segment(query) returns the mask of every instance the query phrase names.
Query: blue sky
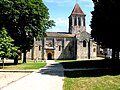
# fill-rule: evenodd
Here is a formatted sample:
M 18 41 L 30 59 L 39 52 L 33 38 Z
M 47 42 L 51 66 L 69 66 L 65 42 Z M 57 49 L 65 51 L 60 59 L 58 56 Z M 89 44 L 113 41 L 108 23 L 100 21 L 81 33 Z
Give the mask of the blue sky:
M 92 0 L 43 0 L 44 4 L 48 7 L 50 15 L 50 19 L 54 20 L 56 23 L 55 22 L 56 26 L 55 27 L 51 27 L 53 28 L 46 31 L 51 32 L 68 32 L 68 18 L 70 15 L 76 3 L 76 1 L 77 1 L 83 11 L 86 15 L 86 31 L 89 32 L 91 31 L 89 24 L 90 26 L 91 17 L 92 19 L 91 15 L 91 11 L 95 10 L 93 8 L 94 6 Z

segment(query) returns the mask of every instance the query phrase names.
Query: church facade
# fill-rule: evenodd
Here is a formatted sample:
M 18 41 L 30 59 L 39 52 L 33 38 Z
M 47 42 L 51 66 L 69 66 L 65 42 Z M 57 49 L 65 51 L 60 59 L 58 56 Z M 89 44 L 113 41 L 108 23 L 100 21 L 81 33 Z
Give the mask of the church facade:
M 61 59 L 66 60 L 64 59 L 71 60 L 69 59 L 76 60 L 82 59 L 95 58 L 97 55 L 97 46 L 93 39 L 91 39 L 91 35 L 87 32 L 86 33 L 85 16 L 86 16 L 80 7 L 78 3 L 76 3 L 74 7 L 72 12 L 69 17 L 69 31 L 67 32 L 46 32 L 46 36 L 41 40 L 34 40 L 34 44 L 32 49 L 28 52 L 27 53 L 26 58 L 29 59 L 34 59 L 38 58 L 42 60 L 59 60 Z

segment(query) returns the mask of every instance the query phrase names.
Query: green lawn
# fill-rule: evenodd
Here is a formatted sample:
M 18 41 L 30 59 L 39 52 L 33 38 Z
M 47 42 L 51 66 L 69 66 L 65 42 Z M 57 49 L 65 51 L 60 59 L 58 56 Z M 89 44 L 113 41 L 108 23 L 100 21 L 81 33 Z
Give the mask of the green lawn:
M 90 77 L 90 73 L 77 71 L 78 72 L 73 71 L 75 72 L 65 72 L 64 88 L 64 90 L 120 90 L 120 75 L 105 75 L 101 76 L 97 75 L 99 76 L 94 76 L 93 73 Z M 89 75 L 84 75 L 87 74 Z
M 14 63 L 5 63 L 4 70 L 36 70 L 41 68 L 45 66 L 46 64 L 46 62 L 41 62 L 40 60 L 37 62 L 36 63 L 32 60 L 27 60 L 27 63 L 22 63 L 22 60 L 19 60 L 19 64 L 17 65 L 12 64 Z M 2 63 L 0 66 L 0 69 L 4 69 L 2 67 Z
M 69 61 L 63 61 L 65 62 L 60 61 L 60 62 L 66 70 L 67 69 L 71 69 L 75 68 L 80 69 L 85 68 L 83 69 L 88 68 L 101 68 L 98 70 L 86 70 L 70 71 L 65 71 L 64 74 L 65 78 L 64 83 L 64 90 L 120 90 L 120 61 L 108 60 L 95 60 L 89 61 L 91 60 L 77 61 L 71 61 L 67 60 Z M 104 68 L 106 69 L 103 69 Z

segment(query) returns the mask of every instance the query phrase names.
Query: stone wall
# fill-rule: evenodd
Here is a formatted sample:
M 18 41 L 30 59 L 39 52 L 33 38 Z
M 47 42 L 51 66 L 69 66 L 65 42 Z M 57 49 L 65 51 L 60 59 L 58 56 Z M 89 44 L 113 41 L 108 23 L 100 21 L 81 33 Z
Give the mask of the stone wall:
M 54 58 L 57 59 L 73 59 L 74 55 L 73 57 L 74 53 L 73 55 L 74 50 L 73 52 L 74 49 L 73 38 L 56 38 L 56 42 L 55 46 L 56 44 L 54 52 Z
M 91 49 L 90 47 L 91 57 L 92 58 L 96 58 L 97 56 L 97 46 L 96 42 L 95 42 L 92 40 L 91 39 L 90 45 Z
M 88 42 L 86 42 L 86 47 L 83 47 L 83 41 L 77 41 L 77 60 L 84 59 L 84 58 L 88 58 Z
M 78 39 L 74 38 L 51 38 L 47 39 L 47 38 L 43 40 L 45 40 L 44 43 L 41 41 L 37 41 L 33 44 L 35 44 L 33 48 L 32 50 L 31 48 L 31 50 L 27 52 L 27 59 L 37 59 L 35 58 L 43 59 L 47 59 L 48 57 L 48 53 L 51 53 L 52 55 L 52 59 L 56 59 L 54 60 L 61 59 L 78 59 L 76 60 L 84 59 L 84 58 L 88 59 L 89 52 L 89 48 L 87 38 L 86 41 L 86 47 L 83 47 L 83 43 L 84 39 L 82 42 L 81 38 L 79 41 Z M 90 58 L 95 58 L 97 55 L 97 45 L 92 39 L 90 42 Z M 77 40 L 77 42 L 75 41 Z

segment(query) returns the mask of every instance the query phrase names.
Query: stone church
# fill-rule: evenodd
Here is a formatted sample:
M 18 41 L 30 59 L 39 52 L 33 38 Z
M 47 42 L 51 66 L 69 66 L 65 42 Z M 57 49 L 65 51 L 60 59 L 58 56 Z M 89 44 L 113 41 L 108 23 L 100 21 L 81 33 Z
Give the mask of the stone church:
M 58 60 L 62 59 L 65 60 L 65 59 L 69 60 L 73 59 L 74 60 L 86 59 L 95 58 L 97 55 L 97 46 L 95 42 L 91 39 L 91 35 L 87 32 L 86 31 L 86 27 L 85 16 L 86 16 L 80 7 L 78 3 L 76 3 L 72 11 L 72 12 L 69 17 L 69 28 L 68 32 L 46 32 L 46 36 L 41 40 L 34 40 L 34 45 L 32 49 L 28 52 L 26 58 L 29 59 L 35 59 L 37 58 L 43 60 Z

